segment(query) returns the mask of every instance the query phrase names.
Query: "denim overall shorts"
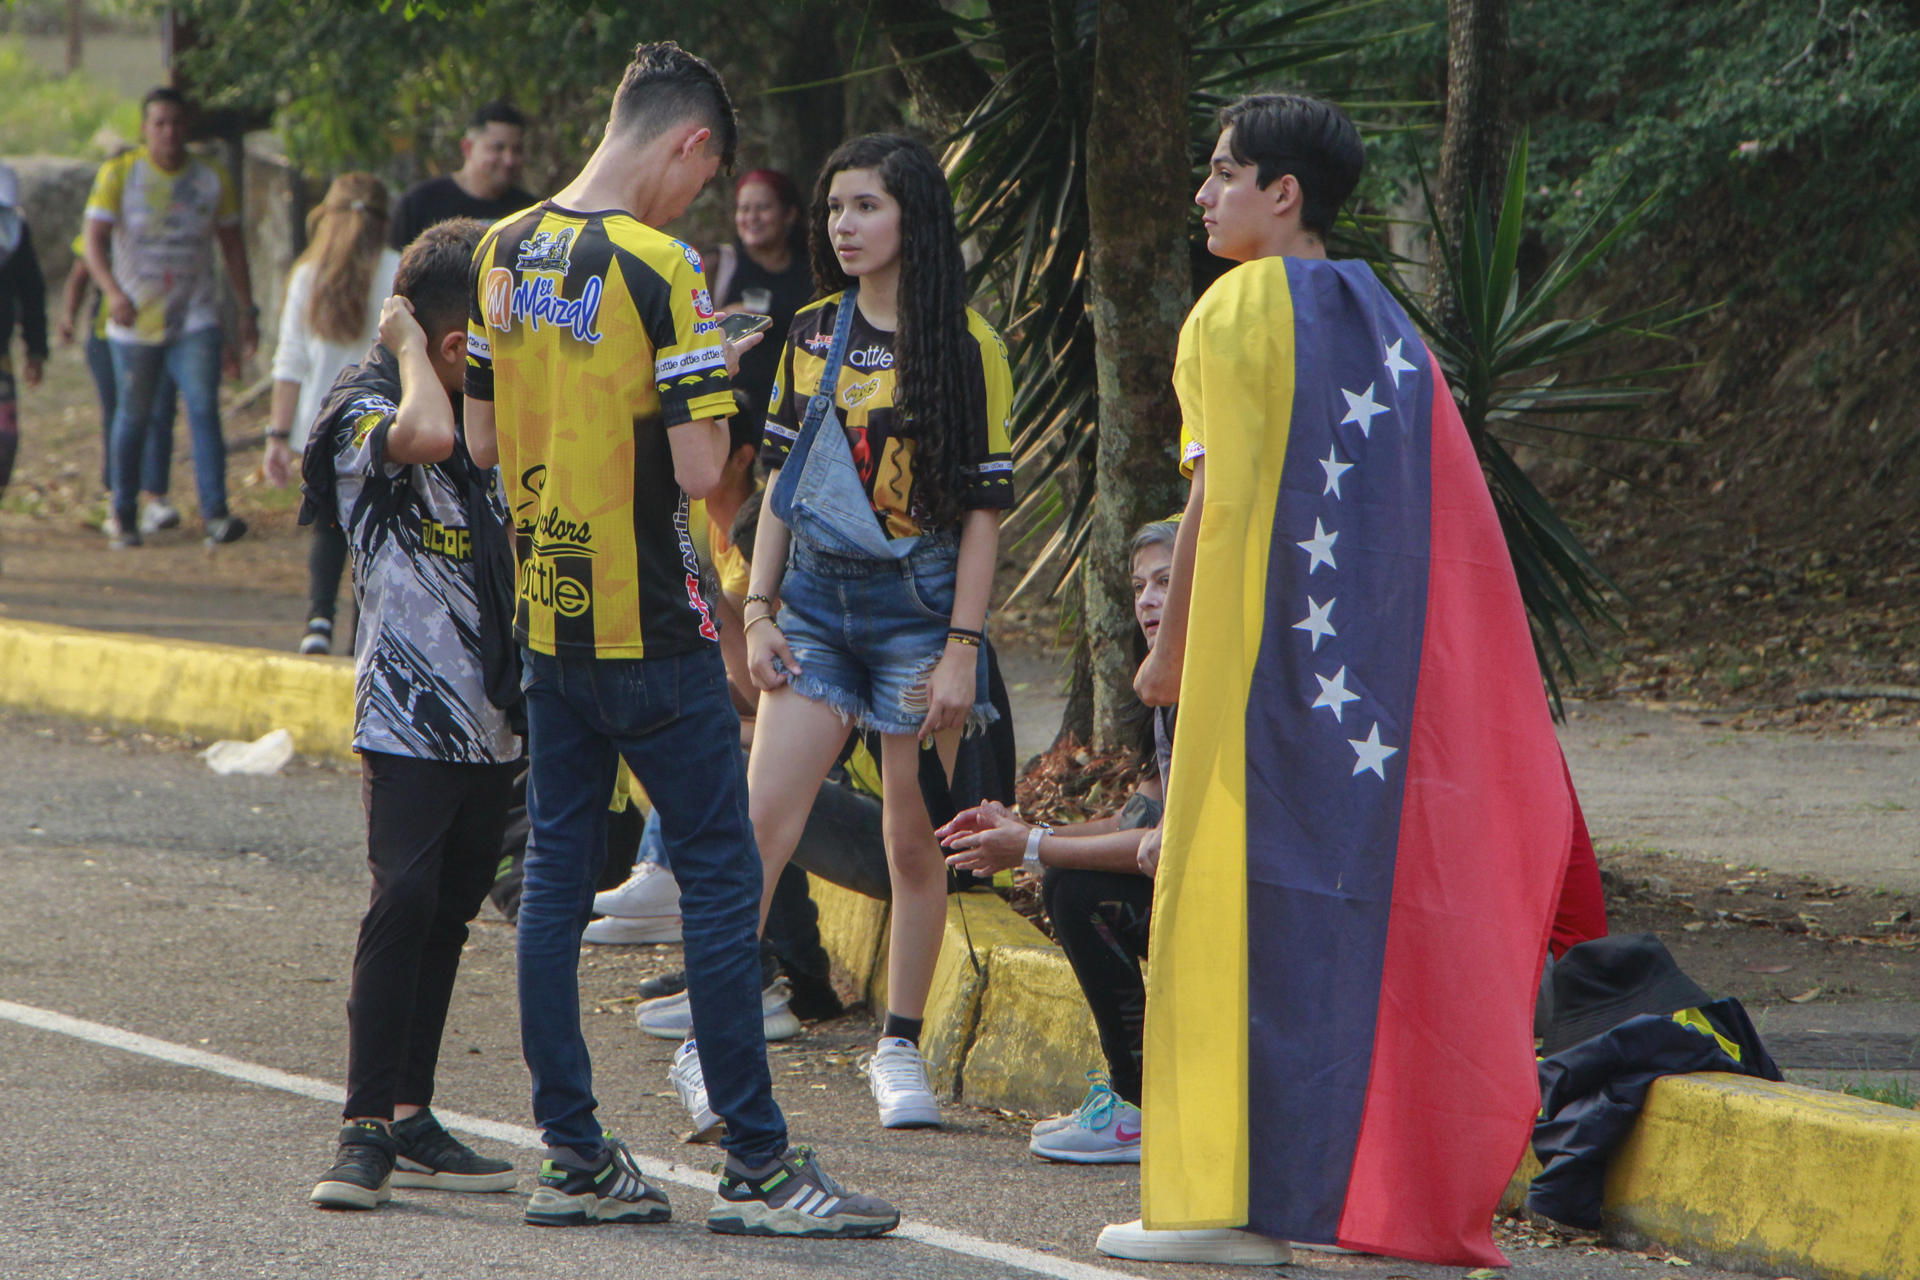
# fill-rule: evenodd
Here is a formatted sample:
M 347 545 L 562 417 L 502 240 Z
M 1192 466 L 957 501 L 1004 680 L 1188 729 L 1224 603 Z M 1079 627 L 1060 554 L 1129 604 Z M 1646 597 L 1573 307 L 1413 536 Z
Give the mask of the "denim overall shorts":
M 782 606 L 777 621 L 801 670 L 788 673 L 792 687 L 803 696 L 824 703 L 857 728 L 891 734 L 917 734 L 928 709 L 928 681 L 946 650 L 955 592 L 959 537 L 950 531 L 896 538 L 886 536 L 861 481 L 832 398 L 856 296 L 851 289 L 842 301 L 825 375 L 772 496 L 773 510 L 789 528 L 789 559 L 780 590 Z M 975 694 L 966 725 L 969 732 L 999 718 L 988 699 L 985 649 L 976 650 Z

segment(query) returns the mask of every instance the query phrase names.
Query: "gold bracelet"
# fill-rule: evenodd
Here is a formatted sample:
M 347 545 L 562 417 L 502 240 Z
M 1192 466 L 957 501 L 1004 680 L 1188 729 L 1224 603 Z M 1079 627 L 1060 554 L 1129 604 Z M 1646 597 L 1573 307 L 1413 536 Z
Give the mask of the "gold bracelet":
M 743 626 L 743 636 L 750 631 L 752 626 L 760 622 L 773 622 L 774 620 L 772 613 L 758 615 L 751 619 L 747 620 Z M 778 629 L 778 625 L 776 621 L 776 629 Z

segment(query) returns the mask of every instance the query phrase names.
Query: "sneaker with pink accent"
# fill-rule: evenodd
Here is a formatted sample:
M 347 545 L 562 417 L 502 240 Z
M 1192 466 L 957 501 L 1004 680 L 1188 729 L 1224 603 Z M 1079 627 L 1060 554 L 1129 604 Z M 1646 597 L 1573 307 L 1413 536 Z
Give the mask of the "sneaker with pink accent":
M 1036 1125 L 1029 1144 L 1030 1152 L 1043 1158 L 1061 1162 L 1097 1164 L 1141 1162 L 1141 1111 L 1114 1092 L 1104 1079 L 1099 1079 L 1068 1123 L 1045 1128 Z

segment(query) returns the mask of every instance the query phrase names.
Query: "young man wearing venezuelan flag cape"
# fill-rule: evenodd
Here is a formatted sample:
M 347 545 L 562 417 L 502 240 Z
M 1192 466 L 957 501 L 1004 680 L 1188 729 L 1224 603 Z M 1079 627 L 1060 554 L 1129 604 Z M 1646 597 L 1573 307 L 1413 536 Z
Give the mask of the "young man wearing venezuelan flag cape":
M 1324 242 L 1364 163 L 1359 135 L 1339 108 L 1301 96 L 1259 95 L 1227 108 L 1199 203 L 1213 253 L 1239 262 L 1196 303 L 1181 332 L 1175 371 L 1191 497 L 1178 539 L 1162 634 L 1135 683 L 1147 703 L 1181 705 L 1153 917 L 1145 1047 L 1143 1220 L 1103 1231 L 1101 1251 L 1141 1259 L 1275 1264 L 1296 1240 L 1447 1264 L 1505 1265 L 1490 1232 L 1495 1205 L 1527 1142 L 1538 1103 L 1530 1019 L 1572 831 L 1572 804 L 1507 547 L 1471 444 L 1436 361 L 1365 262 L 1328 260 Z

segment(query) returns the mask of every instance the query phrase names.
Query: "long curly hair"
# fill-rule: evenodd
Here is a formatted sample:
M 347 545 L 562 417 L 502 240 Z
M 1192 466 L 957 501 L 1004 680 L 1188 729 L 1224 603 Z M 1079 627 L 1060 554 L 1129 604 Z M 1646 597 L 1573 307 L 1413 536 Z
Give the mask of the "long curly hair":
M 842 270 L 828 230 L 828 196 L 833 176 L 846 169 L 871 169 L 900 206 L 900 269 L 894 354 L 896 362 L 896 412 L 904 434 L 914 440 L 911 516 L 924 528 L 951 528 L 960 521 L 967 482 L 964 468 L 985 409 L 977 342 L 968 328 L 966 273 L 947 179 L 931 152 L 923 145 L 900 135 L 874 134 L 845 141 L 829 158 L 816 181 L 809 220 L 811 266 L 817 290 L 823 297 L 851 287 L 853 280 Z
M 368 295 L 374 268 L 385 246 L 388 222 L 388 193 L 383 183 L 371 173 L 349 172 L 334 179 L 323 200 L 308 216 L 309 245 L 295 264 L 312 263 L 313 275 L 307 321 L 312 331 L 325 340 L 348 344 L 359 339 L 368 324 Z

